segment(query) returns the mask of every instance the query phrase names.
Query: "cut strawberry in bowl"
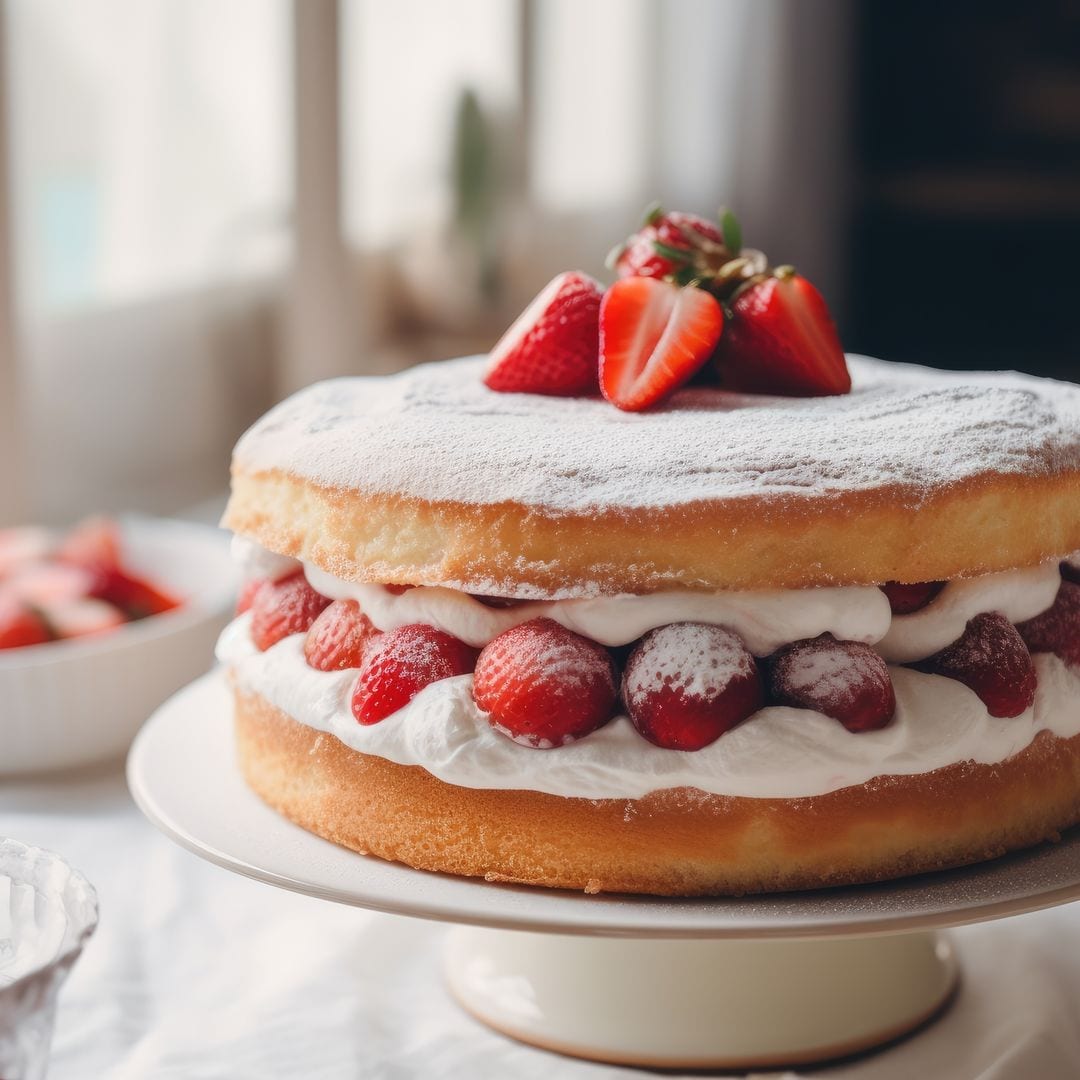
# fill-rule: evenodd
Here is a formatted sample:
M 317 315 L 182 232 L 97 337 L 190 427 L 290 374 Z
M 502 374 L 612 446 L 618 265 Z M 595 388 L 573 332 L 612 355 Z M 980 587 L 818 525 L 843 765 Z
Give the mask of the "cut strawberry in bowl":
M 845 394 L 851 390 L 851 380 L 841 343 L 831 316 L 817 288 L 790 267 L 781 267 L 768 277 L 753 280 L 737 293 L 730 303 L 731 316 L 717 350 L 714 362 L 724 388 L 734 391 L 787 396 L 821 396 Z
M 421 691 L 433 683 L 472 672 L 477 661 L 477 650 L 449 634 L 424 624 L 410 624 L 380 635 L 368 650 L 353 690 L 351 704 L 353 716 L 361 725 L 371 725 L 382 721 L 405 706 Z
M 122 561 L 122 541 L 120 527 L 113 519 L 99 516 L 83 520 L 69 532 L 56 550 L 56 558 L 61 562 L 95 571 L 120 569 Z
M 15 649 L 33 645 L 42 644 L 51 640 L 50 629 L 39 612 L 9 593 L 0 592 L 0 649 Z
M 128 578 L 144 582 L 181 604 L 162 614 L 130 622 L 115 605 L 88 594 L 73 596 L 70 589 L 57 589 L 31 620 L 19 618 L 36 647 L 18 648 L 0 632 L 0 699 L 3 703 L 3 748 L 0 754 L 0 777 L 62 769 L 116 759 L 125 751 L 138 728 L 161 702 L 207 670 L 217 639 L 231 617 L 239 575 L 230 554 L 228 538 L 221 530 L 198 524 L 132 515 L 117 519 L 114 527 L 93 530 L 101 542 L 68 547 L 68 561 L 47 563 L 55 583 L 80 581 L 80 588 L 101 582 L 101 569 L 112 561 L 110 535 L 119 535 L 119 568 Z M 63 539 L 54 531 L 45 553 L 50 560 Z M 0 601 L 0 629 L 8 606 Z M 89 530 L 79 529 L 84 541 L 92 539 Z M 47 620 L 55 625 L 43 632 Z M 44 575 L 36 585 L 46 586 Z
M 724 322 L 722 306 L 712 295 L 698 288 L 684 288 L 649 277 L 627 277 L 616 282 L 605 294 L 600 310 L 600 385 L 603 396 L 622 410 L 642 411 L 685 383 L 706 363 L 721 338 Z
M 35 606 L 52 603 L 60 603 L 74 601 L 90 596 L 97 579 L 95 572 L 83 567 L 56 562 L 30 564 L 19 569 L 4 581 L 5 590 L 28 604 Z
M 121 610 L 129 621 L 133 621 L 164 613 L 180 606 L 180 600 L 152 583 L 118 568 L 104 568 L 98 575 L 90 591 L 90 596 L 105 601 Z
M 25 526 L 0 529 L 0 581 L 30 564 L 45 562 L 52 554 L 55 543 L 55 537 L 48 529 L 34 526 Z
M 54 637 L 60 639 L 68 639 L 103 634 L 122 626 L 128 621 L 123 612 L 112 604 L 97 598 L 74 599 L 43 605 L 40 610 Z
M 677 623 L 654 629 L 643 637 L 627 661 L 622 684 L 622 695 L 632 722 L 640 733 L 653 744 L 673 750 L 696 751 L 704 748 L 757 711 L 763 704 L 762 681 L 756 662 L 738 635 L 723 627 L 698 623 Z
M 949 677 L 966 685 L 981 699 L 992 717 L 1018 717 L 1033 705 L 1037 684 L 1037 677 L 1028 647 L 1017 628 L 999 611 L 977 615 L 969 621 L 962 636 L 940 652 L 911 666 L 920 671 Z
M 491 351 L 484 381 L 490 389 L 502 392 L 523 392 L 559 396 L 594 394 L 598 387 L 598 318 L 603 290 L 599 283 L 584 273 L 572 271 L 560 274 L 549 283 L 510 327 Z
M 617 694 L 612 659 L 605 648 L 550 619 L 539 618 L 517 625 L 494 638 L 482 651 L 476 665 L 473 692 L 477 705 L 487 713 L 491 726 L 517 743 L 537 749 L 550 749 L 581 738 L 601 727 L 612 717 Z
M 892 720 L 896 707 L 895 693 L 885 660 L 867 644 L 835 639 L 827 633 L 816 638 L 799 641 L 783 647 L 769 659 L 769 698 L 772 703 L 814 710 L 839 721 L 850 732 L 862 732 L 884 728 Z
M 324 671 L 346 670 L 361 667 L 367 651 L 381 635 L 354 600 L 336 600 L 323 610 L 308 631 L 304 647 L 305 659 L 310 667 Z

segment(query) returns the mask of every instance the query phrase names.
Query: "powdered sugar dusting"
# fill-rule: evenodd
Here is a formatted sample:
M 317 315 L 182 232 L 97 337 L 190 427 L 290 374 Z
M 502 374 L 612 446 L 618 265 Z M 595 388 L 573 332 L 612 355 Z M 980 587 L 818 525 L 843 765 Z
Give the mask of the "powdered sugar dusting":
M 273 409 L 240 440 L 233 460 L 245 470 L 284 469 L 328 487 L 477 504 L 515 501 L 557 512 L 584 512 L 597 507 L 641 508 L 741 497 L 819 495 L 891 485 L 912 505 L 939 486 L 984 473 L 1045 473 L 1080 467 L 1080 387 L 1012 373 L 951 373 L 851 356 L 853 392 L 848 396 L 806 399 L 737 395 L 703 387 L 679 391 L 662 407 L 638 414 L 622 413 L 599 399 L 570 399 L 490 392 L 481 382 L 484 357 L 424 365 L 390 378 L 363 377 L 332 380 L 307 388 Z
M 725 628 L 697 623 L 679 623 L 659 628 L 646 635 L 627 666 L 623 689 L 634 706 L 640 697 L 664 686 L 688 699 L 710 701 L 722 693 L 735 678 L 752 674 L 753 659 L 737 635 Z
M 888 670 L 883 660 L 867 646 L 849 642 L 836 642 L 827 638 L 822 641 L 800 642 L 791 647 L 777 664 L 774 676 L 785 693 L 795 698 L 811 697 L 822 702 L 846 702 L 853 698 L 857 691 L 868 683 L 873 683 L 885 688 L 889 681 Z

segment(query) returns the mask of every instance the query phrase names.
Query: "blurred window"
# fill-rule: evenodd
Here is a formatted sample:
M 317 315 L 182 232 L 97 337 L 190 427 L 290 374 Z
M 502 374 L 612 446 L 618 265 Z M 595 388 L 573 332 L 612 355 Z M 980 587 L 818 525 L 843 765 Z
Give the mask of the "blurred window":
M 462 93 L 472 90 L 484 111 L 496 121 L 510 121 L 519 106 L 519 6 L 510 0 L 344 0 L 341 39 L 346 215 L 349 238 L 366 246 L 386 244 L 421 221 L 447 214 L 453 131 Z
M 282 0 L 15 0 L 6 5 L 12 175 L 16 226 L 17 293 L 24 310 L 54 312 L 136 300 L 278 263 L 290 197 L 289 3 Z

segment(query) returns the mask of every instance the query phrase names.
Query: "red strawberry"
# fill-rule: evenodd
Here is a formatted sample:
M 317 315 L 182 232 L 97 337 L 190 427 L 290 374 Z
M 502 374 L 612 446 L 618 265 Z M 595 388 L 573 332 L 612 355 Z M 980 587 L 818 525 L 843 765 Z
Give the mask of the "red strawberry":
M 646 408 L 688 380 L 710 357 L 723 330 L 723 311 L 718 301 L 709 293 L 693 287 L 682 288 L 654 278 L 630 277 L 617 281 L 605 294 L 600 312 L 600 383 L 604 397 L 623 410 L 638 411 Z
M 676 211 L 665 213 L 658 206 L 648 214 L 644 226 L 613 252 L 610 260 L 619 277 L 640 276 L 661 278 L 676 274 L 684 268 L 693 268 L 708 257 L 718 265 L 732 258 L 719 228 L 707 220 L 692 214 Z
M 287 636 L 308 631 L 317 617 L 329 604 L 330 600 L 312 588 L 300 570 L 276 582 L 268 583 L 256 593 L 252 606 L 251 636 L 258 650 L 264 651 Z
M 902 615 L 913 613 L 927 606 L 940 592 L 946 583 L 939 581 L 908 584 L 892 581 L 880 586 L 888 599 L 893 614 Z
M 0 530 L 0 579 L 28 565 L 40 562 L 48 558 L 53 546 L 53 540 L 48 530 L 36 527 L 14 527 Z
M 266 579 L 258 578 L 252 578 L 242 584 L 237 600 L 236 609 L 236 615 L 244 614 L 252 607 L 255 597 L 262 585 L 266 583 Z
M 938 653 L 912 666 L 918 670 L 951 678 L 965 684 L 982 700 L 990 715 L 997 717 L 1017 717 L 1032 705 L 1037 683 L 1037 678 L 1028 648 L 1017 629 L 998 611 L 978 615 L 969 620 L 961 637 Z
M 490 725 L 514 741 L 533 748 L 551 748 L 584 737 L 612 718 L 616 696 L 613 664 L 606 648 L 569 630 L 550 619 L 542 618 L 520 624 L 497 636 L 482 651 L 476 666 L 473 691 L 477 705 L 488 713 Z
M 181 605 L 179 600 L 145 580 L 134 576 L 118 568 L 101 570 L 91 590 L 90 595 L 119 607 L 132 621 L 169 611 Z
M 0 598 L 0 649 L 14 648 L 38 644 L 49 641 L 51 636 L 47 625 L 39 614 L 32 608 L 7 594 L 2 594 Z
M 337 600 L 324 609 L 309 629 L 305 642 L 304 651 L 308 665 L 319 670 L 330 671 L 360 668 L 367 649 L 381 634 L 361 611 L 358 602 L 351 600 Z
M 851 641 L 839 641 L 826 633 L 816 638 L 797 641 L 778 650 L 769 660 L 769 700 L 778 704 L 814 710 L 839 721 L 848 731 L 859 732 L 882 728 L 892 720 L 896 706 L 895 695 L 886 661 L 868 645 Z
M 75 601 L 90 596 L 97 576 L 91 571 L 82 567 L 60 563 L 35 563 L 23 567 L 5 582 L 5 590 L 29 605 L 38 606 L 46 603 Z
M 99 599 L 85 598 L 44 605 L 41 609 L 42 614 L 55 636 L 62 639 L 90 636 L 110 631 L 127 623 L 124 614 L 113 605 Z
M 1080 665 L 1080 585 L 1070 580 L 1063 580 L 1053 604 L 1048 610 L 1029 620 L 1017 624 L 1016 629 L 1032 653 L 1041 652 L 1052 652 L 1068 664 Z
M 484 381 L 490 389 L 502 392 L 524 392 L 561 396 L 591 394 L 597 391 L 598 319 L 603 290 L 597 281 L 580 272 L 564 272 L 550 282 L 511 326 L 491 351 Z
M 121 541 L 119 529 L 115 522 L 105 517 L 93 517 L 80 522 L 66 536 L 57 550 L 56 557 L 59 561 L 97 571 L 119 569 L 121 557 Z
M 714 359 L 724 388 L 736 391 L 793 396 L 816 396 L 849 393 L 852 384 L 840 340 L 823 298 L 813 285 L 789 267 L 781 267 L 770 276 L 753 282 L 737 293 L 730 305 L 731 316 Z
M 633 724 L 644 737 L 660 747 L 694 752 L 708 745 L 759 709 L 763 700 L 761 677 L 756 662 L 736 633 L 721 627 L 698 623 L 676 623 L 652 630 L 643 637 L 630 656 L 623 676 L 622 695 Z
M 399 596 L 416 587 L 416 586 L 408 584 L 385 584 L 381 587 L 392 595 Z
M 474 599 L 486 606 L 495 609 L 507 609 L 529 601 L 526 601 L 514 598 L 482 594 L 468 594 Z
M 419 692 L 432 683 L 471 672 L 476 664 L 477 651 L 458 639 L 428 625 L 410 624 L 381 635 L 368 650 L 352 694 L 351 704 L 353 715 L 360 724 L 371 725 L 381 721 L 409 703 Z

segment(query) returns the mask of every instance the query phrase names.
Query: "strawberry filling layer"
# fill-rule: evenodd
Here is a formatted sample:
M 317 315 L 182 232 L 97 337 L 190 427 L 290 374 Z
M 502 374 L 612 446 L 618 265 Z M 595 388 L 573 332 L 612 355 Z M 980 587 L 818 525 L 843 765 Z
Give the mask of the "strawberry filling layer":
M 251 599 L 252 613 L 226 631 L 220 652 L 241 687 L 260 693 L 301 721 L 334 734 L 356 749 L 427 768 L 449 782 L 478 787 L 521 787 L 589 797 L 635 797 L 661 786 L 692 786 L 719 793 L 785 797 L 818 793 L 886 774 L 920 772 L 962 760 L 999 761 L 1026 746 L 1040 729 L 1066 736 L 1080 732 L 1080 674 L 1071 669 L 1080 653 L 1080 587 L 1051 566 L 926 587 L 923 607 L 915 607 L 911 588 L 808 590 L 778 594 L 715 594 L 496 604 L 447 589 L 348 585 L 308 568 L 259 585 Z M 788 622 L 788 639 L 775 643 L 753 600 L 764 597 L 777 622 Z M 858 608 L 868 609 L 859 640 L 835 631 Z M 673 611 L 678 597 L 697 616 L 641 627 Z M 570 769 L 564 781 L 538 762 L 553 756 Z M 890 650 L 918 654 L 904 666 L 886 665 Z M 794 747 L 820 770 L 790 760 Z M 428 621 L 402 621 L 421 612 L 441 615 Z M 785 620 L 780 598 L 785 597 L 797 621 Z M 580 633 L 590 616 L 601 633 Z M 813 631 L 792 639 L 794 625 Z M 556 755 L 531 752 L 559 747 Z M 461 764 L 474 749 L 480 758 Z

